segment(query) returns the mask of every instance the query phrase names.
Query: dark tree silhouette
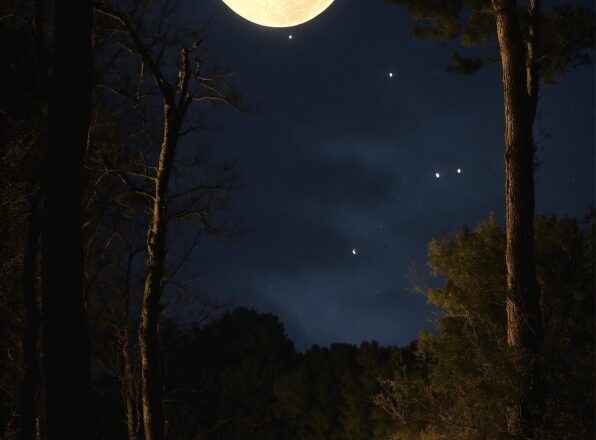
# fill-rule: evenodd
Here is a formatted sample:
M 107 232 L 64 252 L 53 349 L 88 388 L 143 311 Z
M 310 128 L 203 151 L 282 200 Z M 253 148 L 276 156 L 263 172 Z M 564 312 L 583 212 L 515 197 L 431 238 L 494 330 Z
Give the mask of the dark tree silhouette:
M 83 233 L 82 229 L 83 211 L 82 204 L 84 183 L 83 164 L 86 149 L 91 107 L 92 65 L 91 31 L 92 25 L 92 5 L 90 0 L 55 0 L 55 38 L 49 109 L 48 143 L 45 174 L 43 185 L 42 261 L 43 367 L 45 378 L 45 436 L 48 440 L 72 438 L 89 438 L 90 363 L 83 290 Z
M 40 356 L 40 339 L 41 319 L 39 307 L 40 295 L 40 284 L 41 178 L 47 139 L 48 75 L 48 50 L 51 43 L 46 36 L 53 27 L 47 22 L 45 2 L 41 0 L 33 0 L 28 2 L 9 1 L 4 3 L 0 9 L 2 32 L 2 49 L 7 67 L 3 73 L 3 83 L 11 85 L 3 89 L 1 111 L 3 118 L 1 142 L 3 146 L 2 156 L 4 181 L 0 184 L 6 212 L 1 228 L 12 236 L 4 249 L 15 249 L 16 265 L 12 271 L 19 274 L 19 280 L 10 279 L 15 275 L 6 278 L 11 290 L 20 292 L 21 296 L 11 312 L 19 324 L 20 346 L 11 348 L 22 372 L 22 378 L 13 385 L 19 387 L 18 397 L 13 398 L 13 419 L 6 435 L 26 439 L 32 439 L 38 436 L 42 418 L 39 395 L 41 381 Z M 10 252 L 3 252 L 3 257 L 10 261 Z M 16 217 L 22 221 L 15 222 Z

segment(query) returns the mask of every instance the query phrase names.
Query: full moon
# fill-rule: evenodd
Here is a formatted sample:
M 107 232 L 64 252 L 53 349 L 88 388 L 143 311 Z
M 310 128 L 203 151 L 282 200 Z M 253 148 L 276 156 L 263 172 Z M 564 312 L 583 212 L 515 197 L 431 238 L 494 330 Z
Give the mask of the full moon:
M 334 0 L 223 0 L 224 3 L 240 16 L 252 22 L 263 26 L 280 28 L 296 26 L 311 20 L 320 14 L 330 6 Z

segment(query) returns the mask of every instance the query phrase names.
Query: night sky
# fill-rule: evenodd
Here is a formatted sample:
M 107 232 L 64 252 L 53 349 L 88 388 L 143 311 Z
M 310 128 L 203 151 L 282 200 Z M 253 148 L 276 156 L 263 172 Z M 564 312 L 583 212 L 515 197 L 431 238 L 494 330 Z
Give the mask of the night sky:
M 259 110 L 257 114 L 222 113 L 215 122 L 218 130 L 208 136 L 213 154 L 236 160 L 243 187 L 233 195 L 229 214 L 248 233 L 232 244 L 206 238 L 188 268 L 197 276 L 192 285 L 195 292 L 235 306 L 244 306 L 278 314 L 298 349 L 338 342 L 359 343 L 373 338 L 383 344 L 408 344 L 422 328 L 429 328 L 433 312 L 422 295 L 410 292 L 407 274 L 414 265 L 422 275 L 427 273 L 426 257 L 428 241 L 484 219 L 492 212 L 502 222 L 504 189 L 502 92 L 498 64 L 467 78 L 444 71 L 456 46 L 418 41 L 409 34 L 414 21 L 404 8 L 392 6 L 383 0 L 337 0 L 317 19 L 292 29 L 265 28 L 251 23 L 234 14 L 221 0 L 201 0 L 182 12 L 187 21 L 201 23 L 213 12 L 208 48 L 209 56 L 236 73 L 235 84 Z M 542 163 L 537 173 L 537 213 L 582 216 L 594 199 L 594 71 L 591 65 L 578 70 L 545 91 L 536 128 Z

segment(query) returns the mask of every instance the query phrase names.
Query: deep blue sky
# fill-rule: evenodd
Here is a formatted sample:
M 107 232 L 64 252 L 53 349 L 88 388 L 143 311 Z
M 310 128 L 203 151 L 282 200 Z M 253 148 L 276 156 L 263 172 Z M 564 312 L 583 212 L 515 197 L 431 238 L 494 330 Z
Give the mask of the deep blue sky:
M 374 339 L 383 344 L 405 344 L 416 338 L 418 331 L 428 326 L 433 313 L 422 296 L 408 291 L 407 271 L 413 264 L 426 273 L 426 247 L 431 238 L 456 231 L 465 224 L 472 226 L 492 212 L 501 220 L 503 211 L 502 94 L 498 64 L 468 78 L 444 72 L 454 47 L 415 40 L 409 33 L 414 21 L 403 8 L 392 6 L 382 0 L 338 0 L 317 19 L 292 29 L 263 28 L 238 17 L 219 0 L 196 1 L 184 12 L 187 20 L 199 22 L 214 12 L 208 46 L 211 58 L 236 72 L 236 83 L 251 103 L 260 106 L 258 115 L 226 113 L 217 120 L 219 130 L 210 136 L 211 150 L 235 160 L 244 187 L 233 196 L 231 213 L 249 233 L 236 243 L 226 244 L 206 239 L 189 265 L 198 276 L 192 284 L 197 294 L 279 315 L 298 348 Z M 542 163 L 537 174 L 537 213 L 582 216 L 594 199 L 594 72 L 592 66 L 581 68 L 544 92 L 536 131 L 546 130 L 551 139 L 539 138 Z

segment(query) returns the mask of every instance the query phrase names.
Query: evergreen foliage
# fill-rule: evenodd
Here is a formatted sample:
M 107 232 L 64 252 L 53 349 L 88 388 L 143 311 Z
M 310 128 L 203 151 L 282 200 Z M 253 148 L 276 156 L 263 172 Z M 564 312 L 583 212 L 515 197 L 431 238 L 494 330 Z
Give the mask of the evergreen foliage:
M 380 390 L 377 379 L 382 374 L 389 374 L 393 360 L 402 350 L 394 347 L 384 348 L 373 342 L 363 344 L 359 347 L 347 344 L 333 344 L 329 349 L 315 346 L 303 353 L 297 353 L 277 317 L 237 307 L 210 325 L 183 330 L 170 322 L 163 344 L 167 346 L 166 410 L 169 428 L 167 433 L 174 438 L 185 438 L 192 432 L 193 438 L 234 439 L 385 439 L 390 420 L 381 409 L 373 406 L 371 397 Z
M 452 64 L 446 67 L 448 71 L 472 75 L 485 66 L 498 61 L 495 32 L 496 27 L 491 0 L 443 0 L 439 1 L 417 0 L 387 0 L 391 3 L 405 7 L 417 21 L 411 32 L 416 38 L 436 40 L 441 43 L 457 42 L 467 54 L 463 56 L 458 50 L 454 51 Z M 589 63 L 594 46 L 595 25 L 593 7 L 578 3 L 561 3 L 550 7 L 541 14 L 540 21 L 542 30 L 535 57 L 538 63 L 538 72 L 543 83 L 549 83 L 566 74 L 569 69 L 575 68 Z M 527 35 L 529 26 L 529 9 L 519 6 L 519 17 L 522 29 Z
M 396 421 L 395 438 L 462 439 L 498 439 L 506 435 L 506 405 L 514 399 L 515 383 L 521 378 L 513 376 L 506 348 L 506 328 L 504 302 L 506 287 L 503 263 L 504 237 L 494 220 L 490 218 L 472 231 L 466 228 L 455 235 L 432 241 L 429 247 L 429 262 L 433 275 L 444 280 L 443 287 L 423 291 L 429 302 L 441 310 L 435 320 L 437 331 L 422 333 L 418 342 L 417 355 L 413 368 L 405 364 L 399 367 L 392 376 L 383 380 L 384 392 L 376 398 L 377 403 L 391 413 Z M 542 293 L 541 304 L 545 331 L 544 370 L 547 393 L 544 404 L 546 417 L 541 426 L 541 438 L 558 439 L 590 438 L 594 430 L 594 376 L 592 371 L 594 355 L 594 215 L 592 209 L 587 225 L 580 226 L 576 220 L 567 218 L 541 217 L 536 220 L 537 268 Z

